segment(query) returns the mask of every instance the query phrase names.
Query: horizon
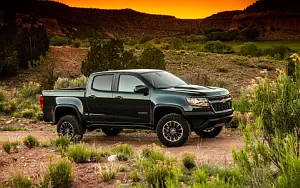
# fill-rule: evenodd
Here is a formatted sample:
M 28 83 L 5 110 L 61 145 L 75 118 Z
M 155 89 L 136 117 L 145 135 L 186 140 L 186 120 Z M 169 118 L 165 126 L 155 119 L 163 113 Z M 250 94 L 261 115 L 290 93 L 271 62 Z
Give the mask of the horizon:
M 170 0 L 161 0 L 145 1 L 141 2 L 137 0 L 131 0 L 124 2 L 125 1 L 116 0 L 113 2 L 107 1 L 99 3 L 97 0 L 55 0 L 58 2 L 63 3 L 71 7 L 84 8 L 93 8 L 113 10 L 127 9 L 131 9 L 136 11 L 150 14 L 174 16 L 179 19 L 202 19 L 210 16 L 217 13 L 226 11 L 243 10 L 257 1 L 255 0 L 228 0 L 225 5 L 222 0 L 203 0 L 199 1 L 193 0 L 188 0 L 183 4 L 175 3 Z M 159 4 L 159 6 L 156 5 Z

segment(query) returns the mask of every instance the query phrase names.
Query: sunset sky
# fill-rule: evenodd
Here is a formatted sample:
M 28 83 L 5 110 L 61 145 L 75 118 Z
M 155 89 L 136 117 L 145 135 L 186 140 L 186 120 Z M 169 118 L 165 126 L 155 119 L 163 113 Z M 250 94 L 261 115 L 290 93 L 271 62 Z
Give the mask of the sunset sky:
M 106 9 L 121 9 L 128 8 L 147 13 L 156 14 L 172 15 L 178 18 L 203 18 L 222 11 L 233 10 L 242 10 L 253 3 L 257 0 L 185 0 L 183 1 L 165 0 L 105 0 L 99 1 L 101 0 L 56 0 L 73 7 L 97 8 Z

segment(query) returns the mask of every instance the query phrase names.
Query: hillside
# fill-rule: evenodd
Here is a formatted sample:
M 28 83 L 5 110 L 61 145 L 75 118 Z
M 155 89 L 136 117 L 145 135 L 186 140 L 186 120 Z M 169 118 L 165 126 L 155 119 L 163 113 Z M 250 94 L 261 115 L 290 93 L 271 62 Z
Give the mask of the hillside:
M 74 8 L 57 2 L 49 1 L 33 1 L 30 3 L 24 4 L 20 3 L 18 7 L 14 7 L 14 9 L 21 17 L 27 14 L 33 14 L 37 16 L 40 21 L 44 22 L 47 27 L 48 35 L 52 36 L 55 35 L 67 35 L 73 37 L 84 38 L 96 35 L 111 34 L 117 37 L 128 36 L 166 36 L 182 34 L 186 31 L 198 28 L 201 20 L 178 19 L 173 16 L 155 15 L 141 13 L 130 9 L 116 10 L 93 9 L 85 8 Z

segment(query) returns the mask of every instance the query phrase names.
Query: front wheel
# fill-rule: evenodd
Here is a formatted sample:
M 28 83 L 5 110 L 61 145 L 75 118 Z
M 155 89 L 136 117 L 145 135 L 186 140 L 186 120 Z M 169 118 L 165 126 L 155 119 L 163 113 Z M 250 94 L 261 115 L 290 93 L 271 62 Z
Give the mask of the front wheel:
M 196 134 L 202 138 L 214 138 L 218 136 L 222 131 L 223 130 L 223 126 L 219 126 L 221 127 L 217 127 L 213 128 L 200 131 L 195 131 Z
M 169 147 L 178 147 L 184 145 L 189 139 L 189 138 L 191 131 L 189 123 L 186 121 L 184 117 L 178 114 L 168 114 L 161 118 L 159 122 L 158 123 L 156 131 L 157 131 L 157 135 L 162 144 Z
M 71 140 L 76 140 L 78 141 L 82 139 L 83 135 L 83 131 L 82 126 L 79 122 L 76 116 L 70 115 L 65 115 L 67 116 L 63 116 L 58 122 L 57 127 L 57 131 L 59 135 L 59 136 L 63 136 L 67 137 Z
M 102 128 L 102 131 L 108 136 L 116 136 L 121 133 L 123 129 L 121 128 Z

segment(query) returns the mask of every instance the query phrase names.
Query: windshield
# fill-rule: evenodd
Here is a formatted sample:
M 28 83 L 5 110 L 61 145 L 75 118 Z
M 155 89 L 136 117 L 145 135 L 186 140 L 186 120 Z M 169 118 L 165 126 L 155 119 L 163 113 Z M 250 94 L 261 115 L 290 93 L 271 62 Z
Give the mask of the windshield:
M 184 81 L 170 73 L 164 71 L 161 71 L 157 72 L 150 72 L 142 74 L 141 75 L 156 88 L 158 89 L 162 89 L 171 88 L 181 85 L 186 85 L 186 83 Z

